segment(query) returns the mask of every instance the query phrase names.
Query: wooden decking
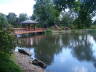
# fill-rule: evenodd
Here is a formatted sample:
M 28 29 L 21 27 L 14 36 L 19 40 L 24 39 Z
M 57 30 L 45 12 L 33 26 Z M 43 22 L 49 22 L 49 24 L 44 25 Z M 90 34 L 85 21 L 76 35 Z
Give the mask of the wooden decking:
M 45 31 L 47 29 L 43 28 L 36 28 L 35 30 L 31 28 L 30 29 L 26 28 L 14 28 L 14 32 L 16 35 L 19 34 L 23 34 L 36 33 L 40 33 Z

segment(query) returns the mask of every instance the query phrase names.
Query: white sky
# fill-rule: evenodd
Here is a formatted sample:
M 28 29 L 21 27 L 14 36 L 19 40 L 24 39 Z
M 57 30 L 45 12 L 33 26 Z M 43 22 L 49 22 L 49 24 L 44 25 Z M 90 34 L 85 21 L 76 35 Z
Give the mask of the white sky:
M 18 15 L 21 13 L 27 13 L 28 16 L 31 16 L 33 12 L 33 7 L 35 3 L 35 1 L 33 0 L 0 0 L 0 12 L 6 14 L 10 13 L 8 12 L 13 12 Z

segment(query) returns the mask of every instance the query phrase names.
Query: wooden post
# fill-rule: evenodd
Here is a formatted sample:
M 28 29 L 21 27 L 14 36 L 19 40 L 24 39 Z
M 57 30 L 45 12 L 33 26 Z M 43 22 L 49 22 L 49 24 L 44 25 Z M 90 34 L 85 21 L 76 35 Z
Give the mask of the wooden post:
M 34 25 L 34 31 L 35 29 L 35 23 Z

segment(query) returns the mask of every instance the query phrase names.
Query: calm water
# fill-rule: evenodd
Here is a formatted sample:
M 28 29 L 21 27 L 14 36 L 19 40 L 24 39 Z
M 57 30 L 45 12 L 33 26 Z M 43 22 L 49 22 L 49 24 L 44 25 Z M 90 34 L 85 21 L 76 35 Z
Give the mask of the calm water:
M 33 57 L 37 58 L 45 62 L 47 65 L 46 71 L 49 72 L 96 72 L 96 31 L 91 31 L 93 30 L 89 31 L 73 33 L 56 34 L 52 35 L 45 35 L 31 36 L 20 38 L 18 38 L 18 41 L 16 49 L 20 48 L 24 48 L 28 50 L 32 53 L 32 57 Z

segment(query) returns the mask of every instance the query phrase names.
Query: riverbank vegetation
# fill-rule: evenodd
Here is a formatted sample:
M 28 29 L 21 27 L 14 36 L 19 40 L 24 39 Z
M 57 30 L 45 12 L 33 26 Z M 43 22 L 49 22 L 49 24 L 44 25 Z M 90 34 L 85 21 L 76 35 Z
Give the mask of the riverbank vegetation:
M 0 72 L 21 72 L 19 67 L 12 61 L 10 57 L 11 57 L 12 49 L 14 49 L 15 46 L 14 41 L 14 37 L 13 39 L 12 34 L 11 36 L 8 30 L 8 23 L 6 19 L 6 16 L 4 14 L 0 14 Z

